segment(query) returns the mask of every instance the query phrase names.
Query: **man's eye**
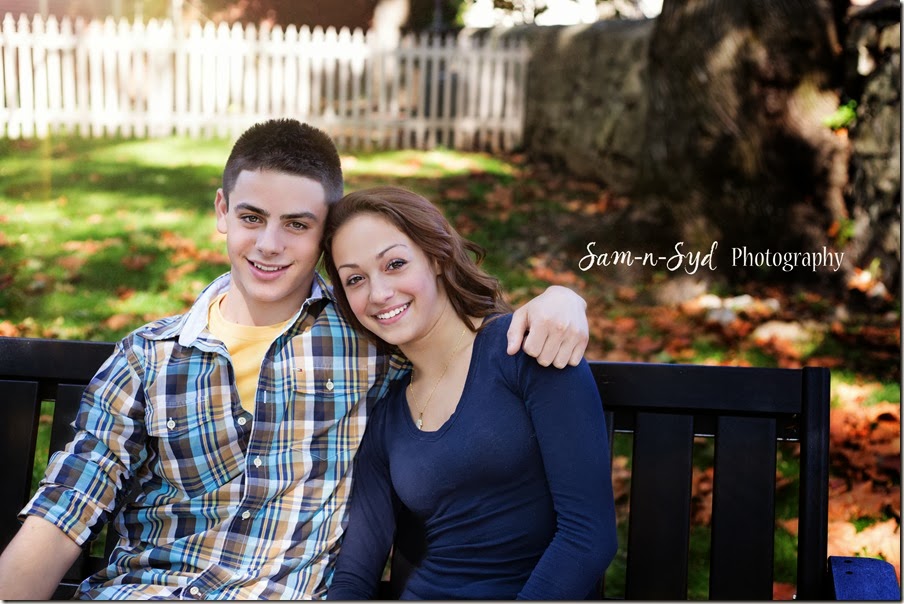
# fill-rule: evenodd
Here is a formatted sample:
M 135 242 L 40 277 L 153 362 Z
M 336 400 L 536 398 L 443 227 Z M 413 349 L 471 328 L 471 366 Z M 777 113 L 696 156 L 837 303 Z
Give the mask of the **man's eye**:
M 293 229 L 294 230 L 305 230 L 308 228 L 306 223 L 300 222 L 290 222 L 292 223 L 288 223 L 289 228 Z
M 244 215 L 239 218 L 244 222 L 252 224 L 256 224 L 261 222 L 261 217 L 254 215 Z

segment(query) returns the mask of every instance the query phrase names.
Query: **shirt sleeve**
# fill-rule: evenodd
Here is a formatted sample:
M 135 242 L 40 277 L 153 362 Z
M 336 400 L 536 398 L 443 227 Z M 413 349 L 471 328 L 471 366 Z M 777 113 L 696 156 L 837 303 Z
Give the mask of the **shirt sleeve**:
M 53 454 L 36 493 L 18 516 L 36 515 L 54 524 L 80 545 L 97 536 L 106 520 L 115 509 L 133 472 L 146 458 L 143 390 L 134 359 L 121 341 L 112 356 L 105 361 L 84 392 L 74 424 L 75 437 L 64 449 Z
M 518 381 L 523 392 L 539 445 L 556 515 L 556 530 L 553 538 L 517 598 L 533 600 L 550 599 L 569 600 L 586 598 L 613 558 L 617 547 L 614 504 L 610 473 L 608 440 L 603 409 L 598 390 L 586 361 L 577 366 L 561 369 L 541 367 L 534 359 L 520 353 Z
M 349 600 L 370 599 L 374 597 L 393 543 L 396 525 L 396 514 L 399 503 L 392 486 L 388 462 L 382 443 L 382 434 L 388 401 L 383 401 L 380 406 L 380 413 L 376 413 L 369 421 L 363 440 L 355 459 L 352 493 L 349 504 L 349 520 L 328 593 L 328 599 Z

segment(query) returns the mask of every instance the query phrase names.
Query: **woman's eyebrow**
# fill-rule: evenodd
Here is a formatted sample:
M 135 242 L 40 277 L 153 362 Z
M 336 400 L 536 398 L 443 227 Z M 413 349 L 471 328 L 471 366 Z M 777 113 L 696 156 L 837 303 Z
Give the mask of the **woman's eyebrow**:
M 382 258 L 387 252 L 395 247 L 401 246 L 407 248 L 408 246 L 403 243 L 396 243 L 389 246 L 377 254 L 376 258 Z
M 376 259 L 381 259 L 387 252 L 396 247 L 403 247 L 408 248 L 407 244 L 401 243 L 392 244 L 381 251 L 376 255 Z M 360 268 L 358 264 L 354 263 L 346 263 L 341 265 L 337 266 L 337 270 L 341 268 Z

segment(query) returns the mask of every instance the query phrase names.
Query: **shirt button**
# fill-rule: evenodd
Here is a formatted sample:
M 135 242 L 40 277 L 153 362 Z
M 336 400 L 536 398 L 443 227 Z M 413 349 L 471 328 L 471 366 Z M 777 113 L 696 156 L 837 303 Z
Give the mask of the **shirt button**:
M 168 429 L 174 429 L 176 426 L 176 422 L 172 419 L 170 419 L 166 424 Z
M 246 510 L 241 514 L 241 518 L 244 520 L 246 520 L 250 518 L 251 514 L 250 512 Z
M 241 426 L 243 426 L 247 423 L 247 419 L 244 417 L 240 417 L 238 420 L 238 424 Z
M 253 461 L 253 463 L 255 467 L 260 467 L 262 464 L 262 460 L 259 458 L 261 457 L 256 457 Z
M 326 384 L 326 389 L 330 391 L 332 391 L 334 388 L 334 384 L 331 379 L 328 379 L 327 383 Z
M 194 586 L 190 588 L 189 593 L 194 596 L 196 596 L 200 593 L 200 589 L 198 587 Z

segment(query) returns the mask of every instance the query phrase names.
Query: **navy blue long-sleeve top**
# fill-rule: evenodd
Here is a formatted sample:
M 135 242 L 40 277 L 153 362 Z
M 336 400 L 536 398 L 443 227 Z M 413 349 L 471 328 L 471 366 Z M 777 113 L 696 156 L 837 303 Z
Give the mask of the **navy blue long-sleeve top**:
M 424 525 L 427 550 L 408 580 L 401 599 L 586 599 L 616 551 L 615 518 L 603 408 L 587 362 L 563 369 L 545 368 L 522 352 L 510 357 L 506 352 L 506 334 L 512 317 L 506 314 L 488 322 L 475 339 L 466 385 L 454 414 L 435 432 L 417 430 L 404 397 L 409 378 L 396 382 L 372 416 L 357 457 L 349 521 L 328 596 L 332 599 L 367 599 L 374 595 L 393 541 L 398 506 L 406 506 Z

